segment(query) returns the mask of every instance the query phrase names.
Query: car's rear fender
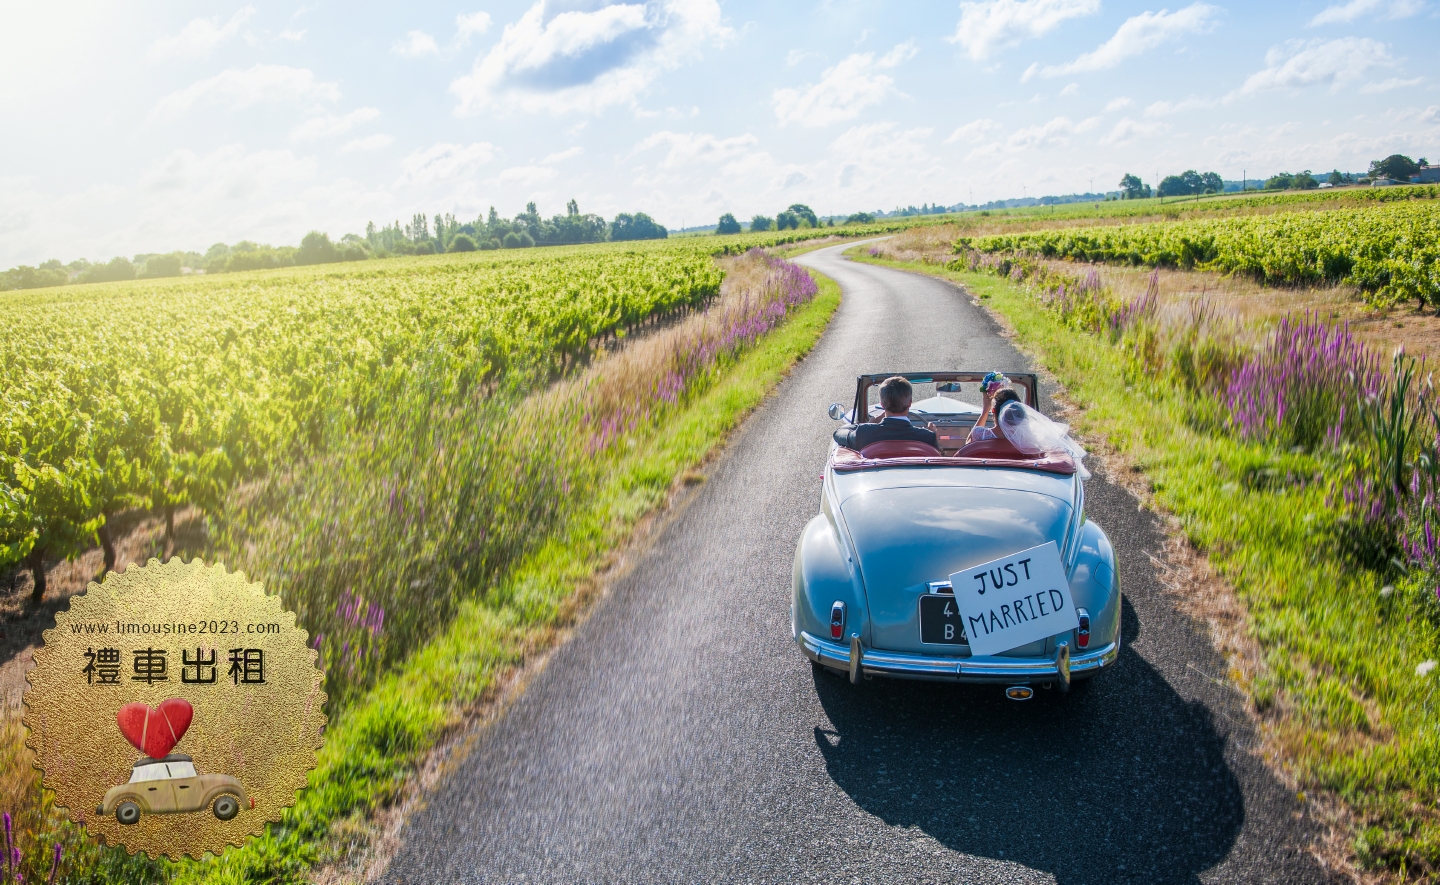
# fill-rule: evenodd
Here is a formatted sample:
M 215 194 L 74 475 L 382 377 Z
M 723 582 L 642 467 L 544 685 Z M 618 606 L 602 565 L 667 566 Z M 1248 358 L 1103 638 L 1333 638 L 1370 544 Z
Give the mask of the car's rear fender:
M 852 632 L 860 632 L 862 643 L 869 645 L 868 625 L 869 619 L 863 588 L 852 557 L 847 555 L 828 516 L 823 513 L 813 518 L 806 526 L 796 552 L 793 571 L 792 621 L 797 637 L 800 630 L 818 636 L 831 637 L 830 617 L 834 602 L 842 602 L 846 606 L 844 636 L 846 642 Z
M 1090 648 L 1102 647 L 1116 640 L 1120 630 L 1121 594 L 1120 578 L 1112 545 L 1101 527 L 1093 521 L 1086 521 L 1081 529 L 1079 549 L 1075 565 L 1071 573 L 1070 588 L 1076 607 L 1087 611 L 1091 618 Z

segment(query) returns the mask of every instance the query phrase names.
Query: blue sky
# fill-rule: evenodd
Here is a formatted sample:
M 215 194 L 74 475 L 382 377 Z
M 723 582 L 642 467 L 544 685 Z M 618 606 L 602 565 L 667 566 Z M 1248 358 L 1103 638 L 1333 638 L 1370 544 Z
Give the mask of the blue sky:
M 585 212 L 647 211 L 671 227 L 709 223 L 726 210 L 744 218 L 804 201 L 822 214 L 1112 188 L 1125 171 L 1147 180 L 1192 168 L 1233 178 L 1304 169 L 1364 170 L 1369 160 L 1395 152 L 1440 159 L 1440 2 L 1433 0 L 1264 3 L 1158 3 L 1111 0 L 985 0 L 981 2 L 733 2 L 701 0 L 343 4 L 334 0 L 35 4 L 6 0 L 0 52 L 0 265 L 205 247 L 242 238 L 291 245 L 312 228 L 338 235 L 422 212 L 472 218 L 493 206 L 509 217 L 533 199 L 544 214 L 559 213 L 573 196 Z

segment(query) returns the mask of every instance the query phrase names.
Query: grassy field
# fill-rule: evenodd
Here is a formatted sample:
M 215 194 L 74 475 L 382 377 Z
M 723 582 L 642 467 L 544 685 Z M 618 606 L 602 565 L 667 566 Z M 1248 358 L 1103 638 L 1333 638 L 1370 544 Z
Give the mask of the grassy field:
M 531 655 L 551 644 L 582 609 L 586 593 L 640 520 L 663 504 L 737 423 L 817 338 L 838 302 L 838 290 L 826 281 L 820 289 L 805 271 L 757 250 L 719 260 L 727 279 L 705 309 L 676 311 L 622 335 L 623 346 L 604 346 L 559 381 L 484 387 L 458 394 L 435 373 L 418 369 L 360 423 L 330 429 L 324 448 L 234 489 L 206 520 L 210 531 L 197 553 L 265 580 L 310 630 L 326 664 L 331 724 L 312 788 L 267 836 L 217 862 L 156 864 L 97 849 L 47 805 L 13 722 L 5 723 L 0 766 L 30 876 L 43 877 L 49 866 L 37 847 L 59 842 L 66 850 L 62 881 L 304 881 L 315 863 L 352 863 L 373 835 L 373 814 L 393 804 L 429 747 Z M 338 605 L 343 589 L 409 587 L 405 593 Z M 347 616 L 374 606 L 386 611 L 383 631 Z
M 1393 561 L 1366 561 L 1356 541 L 1356 515 L 1344 493 L 1369 468 L 1376 445 L 1367 422 L 1339 417 L 1340 445 L 1298 445 L 1276 426 L 1251 434 L 1239 420 L 1232 396 L 1245 367 L 1264 364 L 1277 349 L 1272 313 L 1257 327 L 1251 315 L 1218 311 L 1191 274 L 1165 277 L 1193 284 L 1193 291 L 1147 296 L 1132 271 L 1039 261 L 974 273 L 949 250 L 925 250 L 930 231 L 906 234 L 860 251 L 864 260 L 936 274 L 961 284 L 1014 327 L 1018 339 L 1063 386 L 1066 397 L 1080 407 L 1078 429 L 1142 471 L 1154 503 L 1177 518 L 1182 533 L 1234 590 L 1245 616 L 1238 647 L 1259 650 L 1255 660 L 1234 653 L 1234 678 L 1248 691 L 1277 760 L 1294 774 L 1304 790 L 1341 800 L 1347 837 L 1342 847 L 1361 868 L 1384 871 L 1404 881 L 1436 881 L 1440 865 L 1440 735 L 1435 730 L 1438 677 L 1431 662 L 1440 657 L 1440 611 L 1430 566 L 1401 551 Z M 1353 342 L 1378 367 L 1389 361 Z

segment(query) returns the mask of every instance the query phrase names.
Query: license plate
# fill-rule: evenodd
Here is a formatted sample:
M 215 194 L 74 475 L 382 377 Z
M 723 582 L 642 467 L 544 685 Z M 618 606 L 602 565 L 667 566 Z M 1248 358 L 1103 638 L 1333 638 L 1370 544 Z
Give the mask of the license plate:
M 920 597 L 920 622 L 922 643 L 931 644 L 962 645 L 967 644 L 962 616 L 959 611 L 953 595 L 945 594 L 928 594 Z

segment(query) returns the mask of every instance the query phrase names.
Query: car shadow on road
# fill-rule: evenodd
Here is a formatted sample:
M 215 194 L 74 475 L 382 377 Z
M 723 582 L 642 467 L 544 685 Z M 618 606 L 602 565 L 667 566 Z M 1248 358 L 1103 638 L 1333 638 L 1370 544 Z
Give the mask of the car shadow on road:
M 892 826 L 917 827 L 951 850 L 1015 863 L 1051 873 L 1063 885 L 1125 881 L 1192 883 L 1227 856 L 1241 831 L 1245 812 L 1241 785 L 1224 759 L 1225 741 L 1204 704 L 1183 699 L 1145 659 L 1124 646 L 1116 668 L 1066 694 L 1042 690 L 1029 702 L 1007 701 L 998 686 L 965 686 L 875 679 L 856 686 L 841 677 L 816 673 L 815 688 L 834 730 L 815 728 L 815 739 L 831 777 L 859 806 Z M 1139 627 L 1127 601 L 1124 635 L 1131 639 Z

